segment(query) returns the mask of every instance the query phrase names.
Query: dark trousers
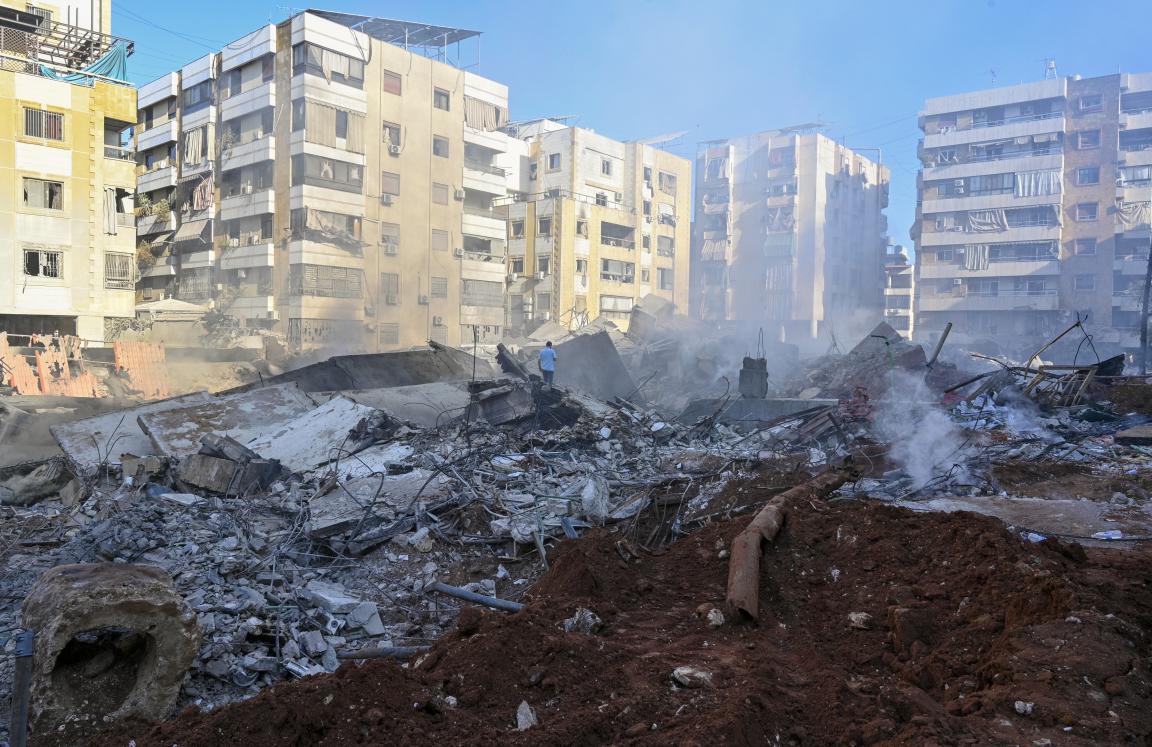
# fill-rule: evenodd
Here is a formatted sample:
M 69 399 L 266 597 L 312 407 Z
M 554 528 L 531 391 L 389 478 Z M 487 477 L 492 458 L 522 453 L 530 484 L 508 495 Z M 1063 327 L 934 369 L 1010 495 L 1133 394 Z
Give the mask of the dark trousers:
M 543 379 L 544 383 L 550 385 L 553 383 L 555 372 L 548 370 L 542 370 Z

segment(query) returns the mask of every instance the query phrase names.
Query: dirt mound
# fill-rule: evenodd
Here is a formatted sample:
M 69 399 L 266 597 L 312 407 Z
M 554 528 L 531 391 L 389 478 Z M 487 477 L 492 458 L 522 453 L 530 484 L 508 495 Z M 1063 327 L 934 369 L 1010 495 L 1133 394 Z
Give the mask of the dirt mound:
M 971 514 L 930 514 L 861 503 L 805 505 L 793 513 L 762 565 L 762 625 L 709 627 L 705 613 L 723 601 L 727 568 L 719 553 L 749 517 L 706 528 L 656 553 L 646 553 L 611 531 L 563 544 L 527 609 L 513 616 L 492 613 L 443 640 L 411 669 L 384 660 L 343 668 L 334 675 L 272 687 L 250 700 L 209 713 L 189 712 L 157 725 L 120 724 L 94 742 L 102 747 L 145 746 L 446 744 L 819 744 L 974 745 L 1143 743 L 1152 732 L 1148 632 L 1152 627 L 1152 565 L 1146 552 L 1080 551 L 1056 542 L 1026 544 L 996 520 Z M 558 626 L 580 606 L 591 608 L 604 622 L 595 634 L 563 633 Z M 674 687 L 669 675 L 683 665 L 710 672 L 711 683 L 697 689 Z M 516 732 L 516 707 L 524 700 L 535 709 L 541 725 Z

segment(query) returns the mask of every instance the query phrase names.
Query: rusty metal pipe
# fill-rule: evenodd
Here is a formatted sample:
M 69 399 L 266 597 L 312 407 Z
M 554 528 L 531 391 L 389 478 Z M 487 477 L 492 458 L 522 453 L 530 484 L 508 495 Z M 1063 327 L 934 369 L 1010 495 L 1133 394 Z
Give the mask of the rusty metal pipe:
M 800 485 L 796 486 L 773 498 L 731 542 L 726 607 L 729 619 L 756 622 L 759 618 L 759 596 L 760 562 L 763 542 L 773 542 L 787 518 L 787 506 L 794 502 L 825 496 L 856 476 L 849 468 L 827 471 Z

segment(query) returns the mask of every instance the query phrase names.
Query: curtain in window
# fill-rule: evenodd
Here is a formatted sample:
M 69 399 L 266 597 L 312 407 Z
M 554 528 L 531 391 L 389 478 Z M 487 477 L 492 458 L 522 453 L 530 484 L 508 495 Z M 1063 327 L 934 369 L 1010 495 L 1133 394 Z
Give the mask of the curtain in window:
M 1148 202 L 1127 202 L 1119 205 L 1117 209 L 1117 222 L 1121 224 L 1127 230 L 1142 226 L 1148 225 L 1150 221 L 1150 207 L 1152 203 Z
M 117 193 L 115 188 L 105 188 L 104 193 L 104 214 L 105 232 L 110 235 L 114 235 L 118 234 L 116 209 L 117 201 L 116 197 Z
M 1015 174 L 1015 197 L 1025 197 L 1060 194 L 1062 190 L 1062 175 L 1060 170 L 1045 170 L 1041 171 L 1019 172 Z
M 365 116 L 349 112 L 348 117 L 347 144 L 347 150 L 354 153 L 364 153 L 364 128 Z
M 965 252 L 964 267 L 967 270 L 987 270 L 989 263 L 989 246 L 985 244 L 976 244 L 974 245 L 968 245 Z
M 331 147 L 339 147 L 336 138 L 336 118 L 337 112 L 335 108 L 323 105 L 309 100 L 306 105 L 306 116 L 307 124 L 305 132 L 306 141 Z M 352 123 L 349 121 L 349 134 L 351 134 Z
M 201 127 L 184 134 L 184 164 L 188 166 L 199 166 L 204 160 L 204 151 L 203 147 L 205 128 Z
M 1008 226 L 1005 211 L 1001 208 L 988 210 L 970 211 L 967 216 L 967 230 L 974 232 L 994 232 L 1007 230 Z

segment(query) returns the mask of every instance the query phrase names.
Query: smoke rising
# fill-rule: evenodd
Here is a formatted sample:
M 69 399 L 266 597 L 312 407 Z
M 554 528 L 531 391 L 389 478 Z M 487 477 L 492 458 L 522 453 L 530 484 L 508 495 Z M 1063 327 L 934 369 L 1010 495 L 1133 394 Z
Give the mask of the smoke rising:
M 933 404 L 939 395 L 928 388 L 922 377 L 903 371 L 894 371 L 892 385 L 887 399 L 879 401 L 874 420 L 876 433 L 891 445 L 889 457 L 914 480 L 914 487 L 921 487 L 935 478 L 945 475 L 956 465 L 961 469 L 966 458 L 965 435 L 947 414 Z

